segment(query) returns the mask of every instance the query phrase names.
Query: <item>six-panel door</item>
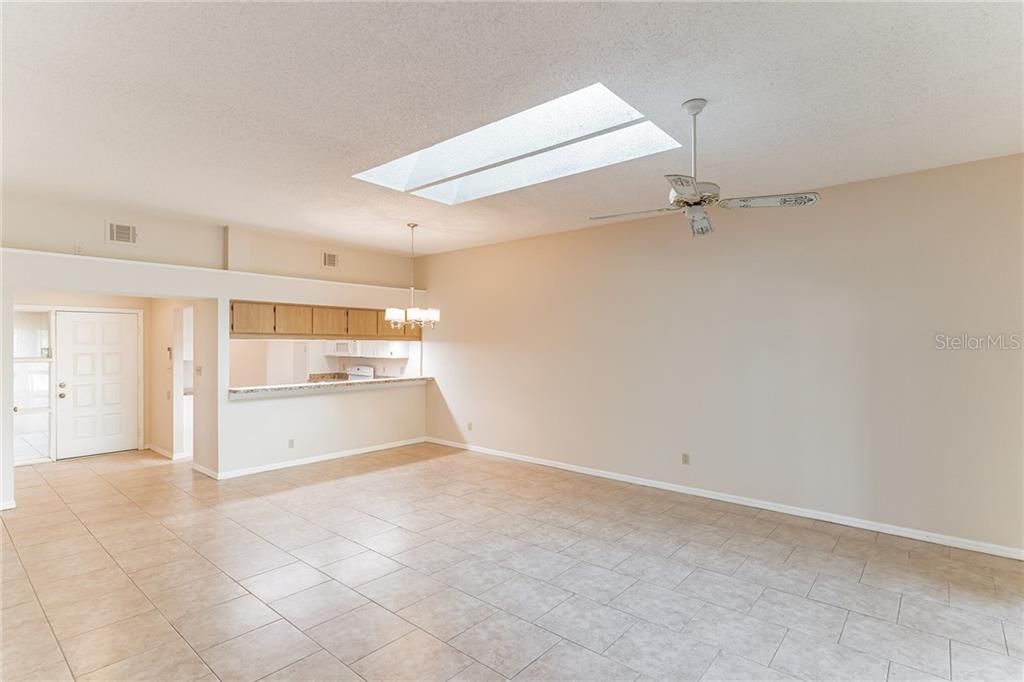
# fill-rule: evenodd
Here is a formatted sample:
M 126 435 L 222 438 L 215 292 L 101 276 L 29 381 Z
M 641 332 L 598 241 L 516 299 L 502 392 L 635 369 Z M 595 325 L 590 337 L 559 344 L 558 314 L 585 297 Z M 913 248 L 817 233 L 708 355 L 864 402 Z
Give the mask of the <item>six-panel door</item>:
M 57 443 L 56 454 L 58 459 L 101 453 L 134 449 L 138 448 L 138 395 L 139 387 L 138 364 L 138 316 L 132 313 L 80 312 L 57 312 L 56 313 L 55 370 L 57 383 L 56 418 Z

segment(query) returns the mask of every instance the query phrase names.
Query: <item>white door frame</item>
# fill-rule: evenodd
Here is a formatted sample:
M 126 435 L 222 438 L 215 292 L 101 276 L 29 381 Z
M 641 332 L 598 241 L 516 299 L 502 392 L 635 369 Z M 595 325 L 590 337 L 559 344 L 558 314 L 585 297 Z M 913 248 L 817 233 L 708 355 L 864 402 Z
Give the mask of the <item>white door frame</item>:
M 56 312 L 119 313 L 136 315 L 138 332 L 137 344 L 138 348 L 137 355 L 137 444 L 136 449 L 141 450 L 145 449 L 144 436 L 145 401 L 144 397 L 146 385 L 145 378 L 144 309 L 83 306 L 18 306 L 23 311 L 51 311 L 53 315 L 53 335 L 55 342 L 52 347 L 54 362 L 51 373 L 51 402 L 55 405 L 56 395 L 56 346 L 60 341 L 55 332 Z M 56 461 L 57 423 L 55 406 L 51 421 L 51 447 L 52 459 Z
M 52 307 L 33 305 L 13 305 L 13 312 L 48 312 L 49 338 L 49 358 L 28 359 L 14 358 L 15 361 L 23 360 L 27 362 L 45 362 L 49 364 L 48 429 L 48 449 L 47 456 L 48 461 L 56 461 L 56 407 L 55 403 L 56 395 L 56 383 L 54 367 L 56 363 L 54 351 L 55 327 L 55 313 Z M 40 459 L 14 463 L 16 466 L 43 463 L 47 460 Z

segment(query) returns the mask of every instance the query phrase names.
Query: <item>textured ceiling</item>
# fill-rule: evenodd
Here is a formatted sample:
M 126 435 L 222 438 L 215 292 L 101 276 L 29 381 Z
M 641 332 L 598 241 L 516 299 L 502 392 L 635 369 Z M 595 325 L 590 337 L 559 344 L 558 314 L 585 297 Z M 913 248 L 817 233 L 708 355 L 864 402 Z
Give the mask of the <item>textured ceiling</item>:
M 3 166 L 5 186 L 58 192 L 187 212 L 225 224 L 244 223 L 291 230 L 373 248 L 404 250 L 406 221 L 419 221 L 418 248 L 437 252 L 587 226 L 589 215 L 660 206 L 668 190 L 660 174 L 689 170 L 688 126 L 678 104 L 698 95 L 711 101 L 701 118 L 700 176 L 721 183 L 725 195 L 803 190 L 1022 151 L 1022 5 L 1008 4 L 427 4 L 3 4 Z M 352 179 L 350 175 L 595 82 L 603 83 L 684 144 L 681 149 L 456 206 L 445 206 Z

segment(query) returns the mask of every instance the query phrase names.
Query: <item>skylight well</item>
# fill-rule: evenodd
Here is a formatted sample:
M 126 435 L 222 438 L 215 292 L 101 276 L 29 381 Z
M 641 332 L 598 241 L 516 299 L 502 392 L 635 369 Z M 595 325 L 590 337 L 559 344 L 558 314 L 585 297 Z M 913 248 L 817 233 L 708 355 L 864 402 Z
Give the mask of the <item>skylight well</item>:
M 457 204 L 680 147 L 679 143 L 600 83 L 592 85 L 355 175 L 359 179 L 447 204 Z

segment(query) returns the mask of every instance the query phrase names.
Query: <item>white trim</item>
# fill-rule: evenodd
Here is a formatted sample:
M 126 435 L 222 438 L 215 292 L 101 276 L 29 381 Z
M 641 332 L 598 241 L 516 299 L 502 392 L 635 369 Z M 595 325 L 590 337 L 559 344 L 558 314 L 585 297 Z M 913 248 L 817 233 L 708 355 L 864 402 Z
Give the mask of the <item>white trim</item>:
M 15 504 L 14 500 L 3 500 L 0 504 L 0 511 L 4 511 L 16 508 L 16 504 Z
M 192 468 L 197 471 L 217 480 L 223 480 L 310 464 L 328 460 L 347 457 L 394 448 L 422 443 L 426 441 L 426 437 L 417 437 L 415 438 L 334 452 L 298 459 L 224 472 L 214 472 L 193 462 Z
M 470 444 L 434 438 L 427 436 L 425 442 L 465 449 L 469 451 L 541 465 L 593 476 L 740 504 L 747 506 L 869 530 L 1013 559 L 1024 560 L 1024 548 L 1017 548 L 898 526 L 816 510 L 793 506 L 644 478 L 499 450 Z
M 188 454 L 183 453 L 173 454 L 165 449 L 153 444 L 145 444 L 144 449 L 151 450 L 162 456 L 172 460 L 177 461 L 190 458 Z
M 22 460 L 15 460 L 14 465 L 15 467 L 32 465 L 43 464 L 48 464 L 52 461 L 47 457 L 39 457 L 34 459 Z

